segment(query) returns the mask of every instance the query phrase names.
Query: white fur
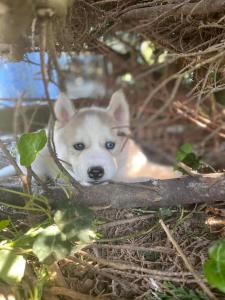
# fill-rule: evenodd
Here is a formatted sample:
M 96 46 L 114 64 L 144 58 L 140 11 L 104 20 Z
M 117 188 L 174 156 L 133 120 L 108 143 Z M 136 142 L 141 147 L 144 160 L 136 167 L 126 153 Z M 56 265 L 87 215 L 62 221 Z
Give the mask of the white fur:
M 117 167 L 117 163 L 115 158 L 111 155 L 110 151 L 105 149 L 104 144 L 106 140 L 114 139 L 117 137 L 112 136 L 111 132 L 108 127 L 103 124 L 97 116 L 89 114 L 84 118 L 82 126 L 77 128 L 75 136 L 69 139 L 66 133 L 66 128 L 63 128 L 56 133 L 55 138 L 55 144 L 58 145 L 61 143 L 61 147 L 56 147 L 58 155 L 62 160 L 68 161 L 72 166 L 72 171 L 76 179 L 82 183 L 89 181 L 87 170 L 93 166 L 101 166 L 105 169 L 105 174 L 102 179 L 103 181 L 111 179 L 114 175 L 116 171 Z M 82 151 L 77 151 L 73 149 L 72 145 L 79 142 L 81 142 L 85 144 L 87 148 Z
M 76 110 L 69 99 L 65 94 L 60 94 L 55 104 L 54 108 L 57 119 L 55 126 L 54 137 L 54 141 L 57 155 L 64 166 L 73 177 L 83 185 L 88 185 L 96 182 L 101 183 L 106 182 L 110 180 L 128 182 L 142 181 L 151 177 L 166 178 L 175 177 L 175 173 L 164 166 L 165 172 L 161 176 L 157 176 L 157 166 L 162 167 L 148 162 L 147 158 L 133 140 L 127 140 L 125 136 L 121 136 L 117 133 L 122 132 L 126 135 L 129 134 L 130 117 L 129 108 L 123 92 L 119 90 L 112 95 L 108 108 L 93 107 Z M 32 165 L 32 168 L 39 177 L 43 179 L 50 177 L 54 179 L 59 176 L 59 171 L 49 153 L 47 146 L 42 150 Z M 98 166 L 104 169 L 104 175 L 98 180 L 94 180 L 89 176 L 88 169 Z M 106 149 L 105 142 L 115 142 L 115 148 L 111 150 Z M 85 149 L 81 151 L 74 149 L 74 144 L 84 143 Z M 10 174 L 9 169 L 12 173 L 13 168 L 9 166 L 8 172 L 0 170 L 0 178 Z
M 60 93 L 54 107 L 55 114 L 58 121 L 63 125 L 65 125 L 75 113 L 75 109 L 72 103 L 64 93 Z
M 130 116 L 129 107 L 124 94 L 122 90 L 118 90 L 112 95 L 111 100 L 107 109 L 107 112 L 111 114 L 115 119 L 117 122 L 117 124 L 122 126 L 129 125 L 130 123 Z

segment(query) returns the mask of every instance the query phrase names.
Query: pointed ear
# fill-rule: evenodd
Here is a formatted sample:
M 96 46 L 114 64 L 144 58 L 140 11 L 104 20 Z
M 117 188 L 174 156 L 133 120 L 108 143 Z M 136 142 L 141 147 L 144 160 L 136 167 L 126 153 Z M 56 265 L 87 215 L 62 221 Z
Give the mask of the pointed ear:
M 112 95 L 108 108 L 107 109 L 109 113 L 113 116 L 116 121 L 122 125 L 129 125 L 130 121 L 130 116 L 129 107 L 124 94 L 122 90 L 121 89 L 117 91 Z
M 57 119 L 62 125 L 65 125 L 75 113 L 75 109 L 71 101 L 66 94 L 62 93 L 60 93 L 57 99 L 54 107 L 54 111 Z

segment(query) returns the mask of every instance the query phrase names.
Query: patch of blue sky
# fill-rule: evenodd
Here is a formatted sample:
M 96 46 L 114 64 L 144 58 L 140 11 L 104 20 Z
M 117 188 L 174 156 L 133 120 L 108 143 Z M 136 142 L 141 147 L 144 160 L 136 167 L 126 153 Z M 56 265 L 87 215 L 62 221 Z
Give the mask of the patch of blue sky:
M 43 81 L 42 80 L 40 64 L 40 54 L 37 52 L 32 52 L 25 55 L 24 61 L 16 62 L 12 62 L 7 60 L 3 58 L 0 61 L 0 97 L 1 103 L 5 106 L 11 106 L 15 104 L 9 99 L 23 97 L 24 99 L 28 99 L 30 100 L 35 99 L 46 98 Z M 56 98 L 58 91 L 56 84 L 50 82 L 48 87 L 50 95 L 52 99 Z M 68 56 L 62 55 L 59 59 L 60 65 L 65 66 L 68 62 Z M 53 81 L 57 83 L 57 77 L 54 71 L 52 77 Z M 45 58 L 47 61 L 47 54 Z

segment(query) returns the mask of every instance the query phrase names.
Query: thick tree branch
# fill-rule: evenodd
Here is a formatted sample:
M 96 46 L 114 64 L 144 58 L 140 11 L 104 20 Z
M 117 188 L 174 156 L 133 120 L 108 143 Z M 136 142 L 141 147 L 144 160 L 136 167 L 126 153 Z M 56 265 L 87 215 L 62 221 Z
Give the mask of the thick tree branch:
M 157 18 L 163 15 L 164 17 L 168 15 L 175 16 L 185 15 L 186 16 L 190 15 L 191 16 L 206 16 L 210 14 L 216 13 L 220 13 L 225 10 L 225 0 L 205 0 L 198 3 L 192 3 L 182 4 L 177 4 L 176 6 L 173 4 L 160 5 L 151 7 L 146 7 L 133 9 L 125 13 L 120 16 L 122 20 L 131 20 L 152 19 Z
M 223 174 L 211 174 L 197 177 L 186 176 L 181 178 L 165 180 L 152 180 L 148 182 L 131 184 L 123 184 L 113 183 L 105 185 L 100 185 L 83 188 L 75 197 L 72 192 L 71 200 L 89 206 L 95 206 L 119 208 L 149 207 L 154 208 L 165 207 L 169 207 L 177 205 L 184 205 L 196 203 L 213 203 L 225 200 L 225 178 Z M 19 206 L 19 203 L 24 203 L 24 199 L 18 195 L 16 195 L 11 192 L 4 190 L 5 188 L 14 190 L 15 191 L 21 191 L 22 189 L 18 186 L 1 183 L 0 190 L 0 199 L 7 203 L 15 203 Z M 51 187 L 48 196 L 53 207 L 54 207 L 68 200 L 66 193 L 61 187 Z M 39 194 L 43 194 L 40 187 L 36 187 L 36 192 Z

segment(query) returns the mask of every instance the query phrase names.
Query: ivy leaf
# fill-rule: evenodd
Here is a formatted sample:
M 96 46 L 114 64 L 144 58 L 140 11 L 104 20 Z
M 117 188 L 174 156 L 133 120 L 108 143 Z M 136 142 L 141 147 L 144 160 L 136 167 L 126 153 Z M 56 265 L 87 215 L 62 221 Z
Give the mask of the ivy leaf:
M 45 130 L 41 130 L 33 133 L 26 133 L 21 136 L 17 145 L 20 156 L 20 164 L 24 166 L 29 167 L 36 158 L 37 154 L 43 149 L 46 144 L 47 140 L 47 138 Z
M 50 225 L 42 231 L 36 239 L 33 244 L 33 251 L 34 253 L 38 258 L 40 262 L 51 263 L 52 263 L 52 260 L 58 260 L 63 258 L 70 254 L 70 253 L 72 249 L 72 244 L 67 240 L 65 235 L 61 233 L 57 226 L 55 225 Z
M 19 283 L 22 279 L 24 275 L 26 263 L 26 261 L 22 255 L 16 255 L 13 251 L 7 250 L 0 250 L 0 278 L 4 281 L 9 284 L 15 284 Z
M 42 226 L 42 224 L 38 224 L 38 225 L 32 227 L 25 233 L 17 238 L 17 239 L 10 242 L 10 246 L 15 248 L 19 248 L 28 249 L 32 248 L 32 246 L 35 240 L 40 234 L 44 229 Z
M 208 281 L 212 286 L 217 288 L 223 292 L 225 293 L 225 240 L 222 240 L 217 242 L 212 246 L 210 247 L 209 252 L 209 259 L 205 262 L 204 267 L 204 273 Z
M 96 235 L 93 230 L 93 222 L 94 218 L 91 210 L 83 206 L 74 204 L 69 206 L 65 209 L 63 209 L 56 211 L 54 218 L 54 220 L 59 229 L 66 235 L 68 239 L 72 239 L 79 242 L 84 242 L 82 243 L 90 242 L 94 237 L 95 239 Z

